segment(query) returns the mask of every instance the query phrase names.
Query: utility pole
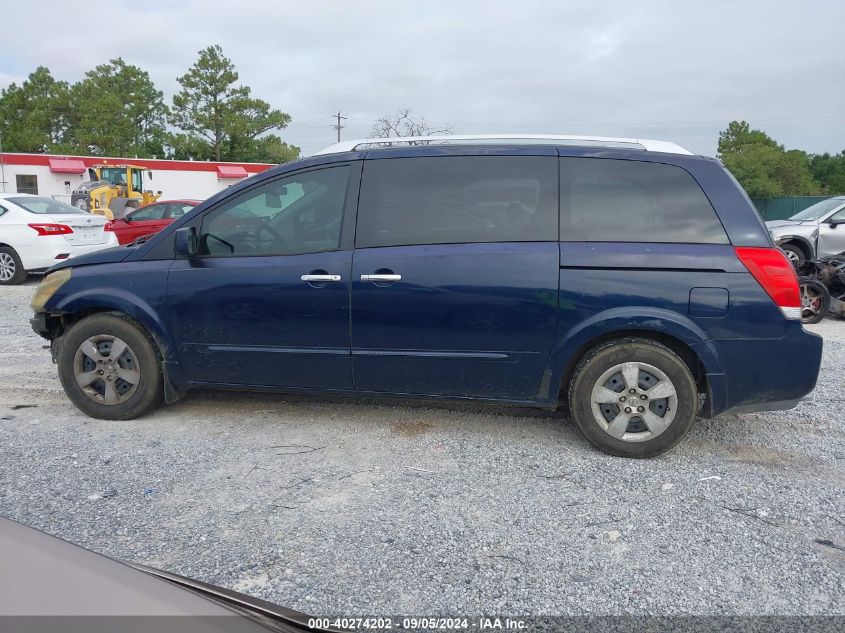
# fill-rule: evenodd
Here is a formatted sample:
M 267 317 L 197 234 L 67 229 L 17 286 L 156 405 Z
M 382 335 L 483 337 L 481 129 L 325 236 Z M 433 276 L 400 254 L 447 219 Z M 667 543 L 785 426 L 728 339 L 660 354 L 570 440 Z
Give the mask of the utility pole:
M 346 126 L 341 125 L 341 120 L 347 120 L 348 117 L 341 116 L 341 112 L 339 110 L 336 114 L 332 115 L 337 121 L 336 125 L 332 126 L 337 130 L 337 142 L 339 143 L 341 140 L 341 129 Z
M 2 186 L 2 191 L 4 192 L 6 191 L 5 170 L 4 157 L 2 149 L 2 132 L 0 132 L 0 186 Z

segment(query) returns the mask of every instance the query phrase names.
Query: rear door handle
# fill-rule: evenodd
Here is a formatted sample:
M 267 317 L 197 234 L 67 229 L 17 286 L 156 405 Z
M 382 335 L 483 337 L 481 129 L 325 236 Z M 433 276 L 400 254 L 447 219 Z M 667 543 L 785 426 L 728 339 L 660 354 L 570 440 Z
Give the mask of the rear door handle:
M 337 282 L 341 281 L 341 275 L 331 274 L 305 274 L 301 276 L 301 280 L 305 282 Z
M 364 274 L 360 276 L 361 281 L 378 282 L 392 282 L 401 281 L 401 274 Z

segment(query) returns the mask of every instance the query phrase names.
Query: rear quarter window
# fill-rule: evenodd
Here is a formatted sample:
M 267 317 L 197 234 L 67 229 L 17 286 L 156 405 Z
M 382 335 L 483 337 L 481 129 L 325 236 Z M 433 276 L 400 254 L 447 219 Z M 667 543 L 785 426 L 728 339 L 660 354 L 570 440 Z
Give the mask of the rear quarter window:
M 83 214 L 88 212 L 83 211 L 78 208 L 57 200 L 49 198 L 31 196 L 33 197 L 14 197 L 8 198 L 8 201 L 18 206 L 31 213 L 40 214 Z
M 672 165 L 639 161 L 566 157 L 560 159 L 561 210 L 560 241 L 634 242 L 662 242 L 728 244 L 729 240 L 714 209 L 695 179 L 684 169 Z
M 557 158 L 550 156 L 464 156 L 379 159 L 365 161 L 359 205 L 355 247 L 374 247 L 425 244 L 474 243 L 535 241 L 555 241 L 558 231 Z

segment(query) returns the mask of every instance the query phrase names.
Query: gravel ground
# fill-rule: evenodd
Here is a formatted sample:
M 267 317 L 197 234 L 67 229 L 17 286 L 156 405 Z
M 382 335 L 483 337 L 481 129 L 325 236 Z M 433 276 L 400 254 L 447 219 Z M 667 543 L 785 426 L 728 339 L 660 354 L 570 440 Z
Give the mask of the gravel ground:
M 95 421 L 80 414 L 63 395 L 44 343 L 28 327 L 31 284 L 0 290 L 0 514 L 94 550 L 215 583 L 314 614 L 712 614 L 845 614 L 842 592 L 845 585 L 845 419 L 845 321 L 832 319 L 811 328 L 825 336 L 823 371 L 817 390 L 793 411 L 724 417 L 699 423 L 678 450 L 655 460 L 634 461 L 608 457 L 592 449 L 561 414 L 505 407 L 416 404 L 394 401 L 331 400 L 271 395 L 199 392 L 144 419 L 127 422 Z

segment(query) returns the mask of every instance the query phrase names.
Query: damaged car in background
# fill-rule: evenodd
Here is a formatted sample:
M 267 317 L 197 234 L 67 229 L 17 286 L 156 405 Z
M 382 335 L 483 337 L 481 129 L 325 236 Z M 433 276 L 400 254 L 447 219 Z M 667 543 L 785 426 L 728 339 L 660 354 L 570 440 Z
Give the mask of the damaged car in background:
M 816 257 L 834 256 L 845 250 L 845 225 L 845 206 L 845 196 L 837 196 L 819 202 L 784 220 L 767 221 L 766 226 L 775 242 L 786 254 L 797 267 Z

